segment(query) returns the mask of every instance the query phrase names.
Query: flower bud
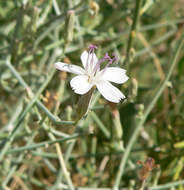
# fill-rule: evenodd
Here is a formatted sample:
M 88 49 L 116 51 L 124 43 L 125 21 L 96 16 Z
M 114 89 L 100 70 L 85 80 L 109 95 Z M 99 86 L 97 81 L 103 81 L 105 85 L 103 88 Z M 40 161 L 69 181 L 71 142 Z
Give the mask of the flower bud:
M 66 44 L 70 43 L 73 39 L 73 35 L 75 20 L 75 12 L 73 10 L 69 10 L 71 11 L 68 11 L 65 23 L 65 42 Z
M 67 120 L 72 120 L 72 107 L 71 106 L 67 106 L 66 109 Z
M 90 11 L 92 15 L 92 16 L 96 16 L 98 14 L 99 10 L 100 9 L 98 4 L 94 1 L 91 1 L 90 3 L 90 7 L 91 11 Z
M 131 81 L 130 94 L 130 98 L 132 102 L 133 102 L 137 95 L 138 89 L 138 83 L 136 79 L 134 78 L 133 77 Z
M 138 104 L 136 105 L 137 113 L 136 118 L 142 118 L 144 114 L 144 104 Z
M 35 34 L 37 30 L 37 24 L 39 16 L 39 9 L 36 7 L 34 7 L 33 11 L 32 24 L 32 30 Z
M 136 53 L 134 48 L 131 48 L 130 51 L 130 62 L 133 62 L 134 56 L 135 58 L 135 53 Z

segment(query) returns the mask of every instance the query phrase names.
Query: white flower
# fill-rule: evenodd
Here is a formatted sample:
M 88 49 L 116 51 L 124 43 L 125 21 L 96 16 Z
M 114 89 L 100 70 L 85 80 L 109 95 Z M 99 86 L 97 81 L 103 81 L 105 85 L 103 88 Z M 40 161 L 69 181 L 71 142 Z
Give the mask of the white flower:
M 95 46 L 92 46 L 88 53 L 87 51 L 82 52 L 81 59 L 84 68 L 80 67 L 76 65 L 63 63 L 64 62 L 59 62 L 55 63 L 55 67 L 60 70 L 63 71 L 73 73 L 77 75 L 70 81 L 70 84 L 75 93 L 82 95 L 87 93 L 93 86 L 96 86 L 99 91 L 105 99 L 112 102 L 117 103 L 122 99 L 126 98 L 125 97 L 121 91 L 110 83 L 111 82 L 118 83 L 116 84 L 121 84 L 127 81 L 128 80 L 128 76 L 126 74 L 126 70 L 116 67 L 108 67 L 113 60 L 106 54 L 106 56 L 102 59 L 100 60 L 99 61 L 94 52 Z M 106 60 L 110 61 L 109 62 L 109 63 L 104 69 L 100 70 L 100 64 Z

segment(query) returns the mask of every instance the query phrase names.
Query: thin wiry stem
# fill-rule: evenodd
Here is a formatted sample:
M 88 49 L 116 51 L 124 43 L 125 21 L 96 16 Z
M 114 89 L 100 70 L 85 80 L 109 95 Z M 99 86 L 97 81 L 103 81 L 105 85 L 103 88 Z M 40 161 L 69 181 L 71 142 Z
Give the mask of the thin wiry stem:
M 117 174 L 114 186 L 116 188 L 119 186 L 121 178 L 124 172 L 125 166 L 128 160 L 129 155 L 135 142 L 137 139 L 141 129 L 151 111 L 159 98 L 164 90 L 166 86 L 177 63 L 177 62 L 179 55 L 180 52 L 182 48 L 184 43 L 184 39 L 182 39 L 182 40 L 177 48 L 176 53 L 172 62 L 171 66 L 167 75 L 165 79 L 160 87 L 158 91 L 155 95 L 153 99 L 150 103 L 145 112 L 142 118 L 139 122 L 135 129 L 135 130 L 128 144 L 124 154 L 121 160 L 121 161 L 118 173 Z
M 129 68 L 130 56 L 130 51 L 132 46 L 133 40 L 135 36 L 138 22 L 139 21 L 140 11 L 141 6 L 142 2 L 142 0 L 136 0 L 136 3 L 135 12 L 132 25 L 131 30 L 129 34 L 128 44 L 126 52 L 126 62 L 125 62 Z
M 169 183 L 163 185 L 159 185 L 154 187 L 151 187 L 150 190 L 163 190 L 170 189 L 170 188 L 182 185 L 184 185 L 184 180 L 180 180 L 182 181 L 178 181 Z
M 0 153 L 0 162 L 3 159 L 5 154 L 8 150 L 17 133 L 19 128 L 20 128 L 21 124 L 24 119 L 26 115 L 34 105 L 42 92 L 43 92 L 52 78 L 55 72 L 55 69 L 52 69 L 50 73 L 46 80 L 40 88 L 36 94 L 32 99 L 20 116 L 18 119 L 17 123 L 16 123 L 14 128 L 13 130 L 7 139 L 6 139 L 2 149 Z M 9 60 L 7 60 L 7 65 L 10 65 Z
M 49 141 L 41 142 L 43 143 L 32 144 L 24 146 L 17 148 L 9 149 L 7 152 L 7 154 L 21 152 L 27 150 L 32 150 L 37 148 L 44 147 L 47 145 L 55 144 L 56 143 L 63 142 L 78 138 L 79 137 L 84 135 L 75 134 L 77 135 L 70 136 L 72 137 L 61 138 Z
M 62 169 L 63 173 L 70 188 L 70 190 L 74 190 L 74 185 L 73 187 L 72 181 L 70 177 L 70 174 L 67 169 L 65 163 L 62 152 L 61 148 L 59 144 L 60 143 L 56 143 L 55 145 L 57 154 L 58 156 L 59 162 Z M 50 139 L 55 140 L 56 140 L 55 136 L 51 133 L 48 133 L 48 134 L 50 138 Z
M 55 116 L 42 104 L 40 100 L 36 99 L 36 103 L 39 108 L 43 111 L 45 112 L 45 113 L 53 123 L 57 125 L 66 124 L 71 125 L 75 123 L 72 121 L 63 121 L 59 119 L 59 118 Z M 28 85 L 16 70 L 12 65 L 10 62 L 6 62 L 8 63 L 6 64 L 11 71 L 17 79 L 22 86 L 28 91 L 28 95 L 31 99 L 32 98 L 35 96 L 31 89 Z
M 178 187 L 176 186 L 182 185 L 184 184 L 184 180 L 180 180 L 180 181 L 173 182 L 162 185 L 159 185 L 154 187 L 150 187 L 149 190 L 165 190 L 169 189 L 173 187 Z M 106 187 L 101 188 L 99 187 L 78 187 L 77 190 L 112 190 L 112 188 Z M 117 190 L 127 190 L 127 188 L 120 188 Z M 67 190 L 68 190 L 68 188 L 64 188 Z
M 57 157 L 59 161 L 62 172 L 70 189 L 70 190 L 74 190 L 74 187 L 72 181 L 70 177 L 70 173 L 67 170 L 66 164 L 64 160 L 63 155 L 58 139 L 56 139 L 55 135 L 51 132 L 52 126 L 47 126 L 47 125 L 44 120 L 46 119 L 44 117 L 41 124 L 42 126 L 48 134 L 49 139 L 50 137 L 51 142 L 55 141 L 56 142 L 55 144 L 57 155 Z M 37 114 L 40 119 L 42 118 L 41 114 L 37 111 L 36 112 Z M 78 134 L 74 135 L 73 134 L 74 139 L 78 137 Z

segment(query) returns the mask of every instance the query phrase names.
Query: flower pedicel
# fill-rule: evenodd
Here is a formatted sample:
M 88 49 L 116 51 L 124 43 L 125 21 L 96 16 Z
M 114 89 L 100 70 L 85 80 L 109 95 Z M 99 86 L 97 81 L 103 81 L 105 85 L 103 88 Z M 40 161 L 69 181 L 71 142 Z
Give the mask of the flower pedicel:
M 117 88 L 110 83 L 111 82 L 118 83 L 116 84 L 121 84 L 127 81 L 128 80 L 128 76 L 126 74 L 126 70 L 122 69 L 118 67 L 110 67 L 111 64 L 117 61 L 117 57 L 110 58 L 106 52 L 105 56 L 101 59 L 99 61 L 94 52 L 97 47 L 93 45 L 89 45 L 89 51 L 84 51 L 81 56 L 81 60 L 84 68 L 80 67 L 76 65 L 63 63 L 64 62 L 59 62 L 55 63 L 55 67 L 59 70 L 76 74 L 77 76 L 74 77 L 70 82 L 70 84 L 75 93 L 82 95 L 87 93 L 93 86 L 96 86 L 97 88 L 104 98 L 111 102 L 117 103 L 121 101 L 120 100 L 125 98 L 124 94 Z M 107 62 L 107 65 L 101 70 L 100 71 L 100 67 L 103 62 Z

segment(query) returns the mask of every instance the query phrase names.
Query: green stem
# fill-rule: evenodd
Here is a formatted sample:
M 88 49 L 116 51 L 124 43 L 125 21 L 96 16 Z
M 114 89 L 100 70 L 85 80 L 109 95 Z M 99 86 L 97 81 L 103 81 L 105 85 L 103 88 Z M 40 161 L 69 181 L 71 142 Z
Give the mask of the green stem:
M 79 137 L 84 136 L 82 135 L 77 134 L 72 136 L 71 137 L 61 138 L 54 140 L 46 141 L 41 143 L 33 144 L 28 145 L 17 148 L 9 149 L 7 152 L 7 154 L 20 152 L 34 149 L 42 147 L 46 147 L 44 146 L 54 144 L 56 143 L 63 142 L 78 138 Z
M 71 178 L 70 179 L 70 174 L 67 170 L 67 168 L 64 160 L 62 151 L 59 143 L 58 143 L 58 139 L 56 139 L 56 137 L 52 133 L 50 129 L 51 129 L 51 126 L 47 126 L 44 120 L 45 120 L 43 117 L 43 122 L 41 124 L 42 126 L 48 134 L 48 138 L 49 137 L 51 141 L 49 142 L 57 141 L 55 144 L 57 155 L 57 157 L 59 161 L 63 174 L 65 178 L 70 189 L 70 190 L 74 190 L 74 189 Z M 40 119 L 42 118 L 41 114 L 37 111 L 36 112 L 37 114 Z M 78 135 L 74 135 L 76 139 L 78 136 Z M 67 139 L 70 138 L 69 136 Z
M 170 78 L 175 66 L 176 66 L 178 57 L 182 47 L 183 47 L 184 41 L 184 39 L 182 39 L 178 47 L 177 48 L 176 53 L 173 60 L 172 64 L 167 75 L 165 79 L 161 85 L 158 91 L 151 102 L 150 103 L 145 112 L 142 118 L 139 122 L 135 129 L 135 130 L 128 144 L 124 154 L 121 160 L 120 166 L 117 175 L 114 186 L 116 188 L 119 186 L 121 178 L 124 172 L 125 166 L 127 162 L 129 155 L 134 144 L 138 137 L 140 131 L 143 126 L 143 125 L 151 111 L 159 98 L 164 90 L 166 86 L 168 81 Z
M 59 143 L 56 143 L 55 145 L 57 154 L 58 156 L 59 162 L 64 176 L 67 182 L 69 187 L 70 187 L 70 190 L 74 190 L 75 189 L 72 183 L 72 181 L 70 177 L 70 174 L 67 169 L 65 163 L 62 151 L 60 146 Z M 52 133 L 48 133 L 49 138 L 53 140 L 53 141 L 57 139 L 55 137 Z
M 57 125 L 66 124 L 71 125 L 75 123 L 72 121 L 63 121 L 59 120 L 59 118 L 53 115 L 41 102 L 41 101 L 36 99 L 36 103 L 39 108 L 44 112 L 45 112 L 45 113 L 53 123 Z M 29 91 L 29 94 L 27 94 L 31 97 L 30 98 L 36 97 L 35 96 L 31 89 L 28 85 L 16 70 L 12 65 L 10 62 L 6 62 L 8 63 L 6 64 L 9 69 L 10 69 L 13 74 L 17 79 L 22 86 Z
M 111 134 L 110 136 L 110 133 L 102 122 L 96 114 L 95 112 L 91 112 L 90 114 L 93 119 L 98 125 L 99 127 L 107 138 L 110 138 Z
M 20 125 L 25 117 L 26 115 L 34 105 L 37 100 L 42 92 L 43 92 L 48 84 L 52 78 L 55 72 L 55 69 L 53 69 L 50 73 L 46 80 L 40 88 L 34 97 L 27 106 L 18 119 L 18 121 L 16 123 L 12 132 L 8 138 L 5 142 L 3 147 L 0 153 L 0 160 L 1 162 L 4 157 L 5 153 L 7 152 L 9 148 L 21 125 Z M 8 60 L 7 63 L 8 66 L 10 64 Z
M 174 187 L 181 185 L 182 185 L 184 184 L 184 180 L 180 180 L 182 181 L 171 182 L 173 183 L 168 183 L 163 185 L 159 185 L 154 187 L 150 187 L 149 190 L 162 190 L 162 189 L 164 190 Z M 106 187 L 96 187 L 98 188 L 94 187 L 78 187 L 77 190 L 112 190 L 112 188 Z M 117 190 L 125 190 L 128 188 L 120 188 Z
M 16 170 L 18 166 L 19 165 L 12 165 L 12 167 L 9 171 L 8 174 L 4 180 L 3 179 L 2 187 L 5 189 L 6 186 L 10 180 L 12 176 Z M 26 146 L 29 146 L 32 142 L 34 138 L 37 134 L 37 131 L 34 131 L 28 141 Z M 23 158 L 24 158 L 25 154 L 22 153 L 22 155 L 21 153 L 17 159 L 18 162 L 22 162 Z
M 184 180 L 180 180 L 182 181 L 178 181 L 169 183 L 163 185 L 159 185 L 154 187 L 151 187 L 150 190 L 163 190 L 170 189 L 170 188 L 182 185 L 184 185 Z
M 140 10 L 142 2 L 142 0 L 136 0 L 136 3 L 135 12 L 132 25 L 131 30 L 129 34 L 128 44 L 126 54 L 126 62 L 125 62 L 128 67 L 129 67 L 130 57 L 130 52 L 133 42 L 134 37 L 135 37 L 137 26 L 138 20 L 139 22 Z

